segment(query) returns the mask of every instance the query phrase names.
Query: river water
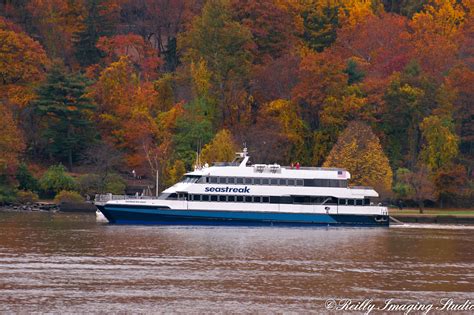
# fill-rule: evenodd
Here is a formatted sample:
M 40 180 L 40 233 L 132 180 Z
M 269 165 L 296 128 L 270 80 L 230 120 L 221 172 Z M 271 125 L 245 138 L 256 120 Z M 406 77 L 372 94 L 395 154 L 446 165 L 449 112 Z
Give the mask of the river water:
M 457 303 L 474 301 L 474 231 L 473 227 L 375 228 L 248 228 L 125 226 L 115 226 L 97 222 L 93 215 L 0 212 L 0 313 L 17 313 L 44 312 L 53 313 L 157 313 L 161 312 L 200 313 L 325 313 L 327 299 L 350 299 L 351 304 L 369 299 L 380 308 L 386 299 L 395 299 L 401 303 L 439 303 L 440 299 L 451 298 Z

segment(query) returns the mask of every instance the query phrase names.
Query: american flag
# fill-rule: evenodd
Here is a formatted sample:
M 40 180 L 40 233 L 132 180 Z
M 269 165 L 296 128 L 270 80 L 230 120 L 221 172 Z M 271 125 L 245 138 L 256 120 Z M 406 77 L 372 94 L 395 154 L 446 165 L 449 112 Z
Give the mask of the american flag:
M 339 170 L 338 173 L 338 178 L 346 178 L 346 171 L 343 171 Z

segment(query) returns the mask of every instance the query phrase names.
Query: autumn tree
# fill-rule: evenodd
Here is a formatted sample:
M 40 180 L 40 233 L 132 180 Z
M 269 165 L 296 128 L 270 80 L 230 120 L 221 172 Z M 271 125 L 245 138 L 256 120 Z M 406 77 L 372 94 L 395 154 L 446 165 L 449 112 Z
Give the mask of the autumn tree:
M 92 122 L 89 118 L 94 107 L 89 99 L 85 96 L 85 90 L 88 84 L 87 80 L 81 74 L 68 74 L 61 64 L 55 64 L 49 71 L 46 82 L 37 89 L 38 98 L 32 106 L 35 112 L 41 119 L 43 130 L 41 130 L 42 136 L 46 141 L 47 145 L 44 149 L 49 156 L 58 160 L 67 162 L 71 170 L 74 161 L 77 160 L 80 154 L 93 140 L 95 135 Z
M 458 148 L 459 138 L 454 132 L 454 126 L 450 117 L 445 117 L 436 115 L 432 115 L 424 118 L 420 125 L 421 132 L 425 142 L 421 152 L 421 156 L 426 164 L 431 170 L 435 171 L 444 166 L 449 164 L 458 153 Z
M 219 102 L 219 112 L 222 122 L 232 118 L 233 106 L 236 106 L 235 97 L 239 95 L 243 83 L 248 76 L 252 59 L 251 49 L 253 44 L 251 32 L 244 26 L 233 19 L 228 0 L 208 0 L 205 5 L 200 16 L 195 17 L 188 31 L 179 38 L 178 49 L 182 52 L 184 61 L 188 64 L 204 60 L 211 74 L 211 81 L 214 93 Z
M 110 37 L 101 37 L 98 41 L 97 46 L 105 55 L 104 61 L 108 65 L 113 62 L 118 60 L 122 56 L 127 56 L 129 61 L 135 66 L 136 70 L 142 74 L 146 80 L 156 78 L 158 73 L 158 68 L 161 62 L 161 61 L 157 54 L 156 50 L 152 47 L 150 43 L 145 41 L 140 35 L 128 34 L 126 35 L 117 35 Z
M 25 144 L 22 133 L 19 129 L 16 122 L 13 117 L 11 110 L 0 101 L 0 124 L 1 128 L 0 139 L 0 174 L 7 174 L 12 175 L 19 163 L 19 157 L 25 148 Z
M 141 36 L 158 54 L 162 62 L 163 70 L 170 72 L 175 71 L 178 64 L 177 39 L 179 34 L 184 31 L 186 26 L 194 16 L 198 13 L 202 6 L 202 1 L 196 0 L 125 0 L 121 6 L 121 12 L 120 16 L 124 32 L 132 32 Z
M 459 49 L 460 30 L 464 22 L 466 13 L 465 9 L 460 1 L 452 0 L 435 0 L 427 4 L 421 12 L 415 14 L 412 19 L 410 26 L 413 31 L 412 40 L 415 50 L 415 56 L 422 66 L 423 70 L 435 77 L 440 78 L 444 72 L 454 65 L 456 58 L 456 54 Z
M 384 153 L 379 141 L 378 137 L 374 134 L 369 126 L 361 122 L 352 121 L 340 136 L 323 165 L 325 167 L 341 167 L 347 169 L 351 174 L 351 183 L 354 185 L 365 185 L 374 187 L 383 194 L 390 193 L 392 186 L 392 178 L 393 174 L 389 164 L 388 159 Z
M 117 14 L 110 0 L 86 0 L 85 11 L 86 11 L 83 23 L 84 24 L 74 35 L 75 41 L 76 57 L 79 64 L 83 67 L 98 63 L 102 55 L 101 51 L 95 46 L 101 36 L 107 36 L 111 34 L 113 30 L 115 21 L 115 14 Z
M 167 187 L 171 186 L 178 182 L 183 176 L 186 172 L 186 168 L 184 162 L 180 160 L 175 160 L 170 166 L 167 170 L 167 174 L 165 182 Z
M 27 6 L 27 9 L 31 15 L 33 24 L 41 42 L 47 51 L 49 56 L 53 58 L 61 58 L 70 64 L 73 60 L 73 36 L 77 29 L 82 28 L 82 17 L 85 13 L 84 3 L 80 1 L 54 0 L 30 0 Z
M 253 40 L 255 44 L 253 48 L 254 60 L 257 63 L 262 63 L 270 59 L 275 59 L 280 57 L 289 50 L 293 50 L 297 43 L 296 39 L 299 32 L 299 27 L 292 15 L 284 6 L 272 0 L 263 0 L 259 1 L 245 0 L 231 0 L 232 8 L 237 20 L 249 29 L 252 34 Z
M 316 129 L 319 125 L 318 113 L 324 102 L 329 96 L 338 97 L 346 87 L 348 78 L 346 73 L 344 73 L 345 67 L 344 61 L 325 52 L 321 53 L 308 52 L 302 59 L 300 65 L 298 73 L 299 81 L 293 89 L 293 98 L 302 108 L 302 115 L 308 123 L 311 129 Z
M 5 20 L 0 17 L 0 98 L 4 103 L 4 105 L 19 107 L 25 107 L 34 96 L 33 89 L 30 87 L 44 78 L 46 66 L 49 64 L 49 60 L 42 46 L 26 34 L 17 29 L 13 24 Z
M 225 129 L 222 129 L 215 135 L 211 142 L 205 145 L 202 150 L 200 158 L 201 162 L 206 163 L 210 163 L 218 161 L 224 162 L 228 162 L 232 161 L 238 148 L 229 130 Z

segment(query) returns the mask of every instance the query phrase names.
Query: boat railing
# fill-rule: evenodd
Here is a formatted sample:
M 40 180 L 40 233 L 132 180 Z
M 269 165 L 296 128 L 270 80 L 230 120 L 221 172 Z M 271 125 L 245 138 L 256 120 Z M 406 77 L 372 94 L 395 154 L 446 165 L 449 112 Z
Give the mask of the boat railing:
M 155 196 L 151 196 L 131 195 L 114 195 L 110 193 L 108 194 L 96 194 L 95 196 L 94 203 L 105 203 L 112 200 L 117 200 L 136 199 L 155 199 L 159 198 Z
M 326 167 L 305 167 L 299 166 L 301 167 L 291 166 L 283 166 L 281 167 L 286 169 L 305 170 L 313 170 L 332 171 L 345 171 L 347 170 L 342 168 Z
M 351 186 L 348 188 L 353 189 L 358 189 L 369 190 L 373 190 L 373 187 L 367 186 Z

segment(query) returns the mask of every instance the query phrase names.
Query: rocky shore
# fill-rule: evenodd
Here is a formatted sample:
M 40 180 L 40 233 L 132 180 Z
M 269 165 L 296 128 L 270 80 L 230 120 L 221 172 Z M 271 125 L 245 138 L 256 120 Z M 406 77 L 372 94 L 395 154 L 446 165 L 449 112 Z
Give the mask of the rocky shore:
M 14 203 L 10 204 L 0 205 L 0 211 L 26 211 L 24 212 L 31 211 L 41 211 L 56 212 L 60 210 L 59 205 L 53 203 L 41 202 L 36 202 L 32 203 L 28 202 L 24 204 L 18 204 Z

